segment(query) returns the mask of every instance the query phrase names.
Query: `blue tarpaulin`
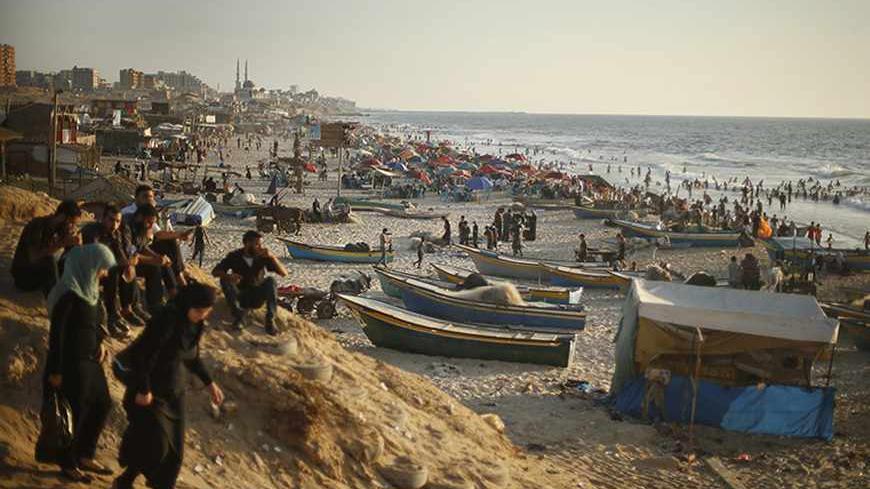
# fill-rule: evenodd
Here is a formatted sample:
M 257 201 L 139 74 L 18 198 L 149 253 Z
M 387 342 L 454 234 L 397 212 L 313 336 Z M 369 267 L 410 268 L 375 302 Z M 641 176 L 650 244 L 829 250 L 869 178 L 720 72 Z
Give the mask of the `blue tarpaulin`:
M 695 423 L 720 427 L 727 430 L 752 433 L 814 438 L 830 440 L 833 435 L 834 388 L 806 388 L 794 386 L 772 385 L 760 389 L 755 386 L 741 387 L 727 387 L 701 380 L 699 384 Z M 682 376 L 673 376 L 665 391 L 665 421 L 687 423 L 691 420 L 692 390 L 691 380 Z M 636 378 L 624 384 L 614 401 L 617 411 L 640 418 L 643 414 L 643 402 L 645 394 L 645 378 Z M 660 408 L 650 404 L 649 416 L 654 419 L 661 416 Z
M 467 187 L 472 190 L 489 190 L 493 188 L 493 183 L 490 179 L 486 177 L 482 177 L 478 176 L 470 179 L 465 183 Z

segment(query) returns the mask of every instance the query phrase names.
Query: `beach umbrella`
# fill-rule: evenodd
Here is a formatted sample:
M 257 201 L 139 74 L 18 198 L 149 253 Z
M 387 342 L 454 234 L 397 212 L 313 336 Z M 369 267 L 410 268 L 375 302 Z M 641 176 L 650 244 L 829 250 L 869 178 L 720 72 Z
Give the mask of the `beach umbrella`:
M 523 155 L 519 153 L 513 153 L 506 156 L 505 155 L 505 159 L 513 159 L 521 161 L 526 161 L 526 157 Z
M 446 167 L 439 168 L 437 172 L 438 175 L 449 175 L 455 172 L 456 170 L 454 167 L 450 166 L 444 166 Z
M 379 159 L 375 158 L 368 158 L 361 161 L 360 165 L 373 167 L 382 165 L 382 163 Z
M 479 168 L 475 164 L 468 162 L 464 162 L 458 166 L 460 167 L 458 168 L 465 170 L 471 171 L 475 171 Z
M 405 172 L 406 171 L 408 171 L 408 167 L 403 163 L 399 162 L 394 162 L 387 164 L 387 167 L 393 170 Z
M 478 176 L 468 180 L 465 185 L 468 188 L 472 190 L 489 190 L 494 186 L 493 181 L 486 177 Z
M 410 158 L 407 161 L 411 163 L 423 163 L 424 161 L 424 159 L 419 155 L 415 155 Z

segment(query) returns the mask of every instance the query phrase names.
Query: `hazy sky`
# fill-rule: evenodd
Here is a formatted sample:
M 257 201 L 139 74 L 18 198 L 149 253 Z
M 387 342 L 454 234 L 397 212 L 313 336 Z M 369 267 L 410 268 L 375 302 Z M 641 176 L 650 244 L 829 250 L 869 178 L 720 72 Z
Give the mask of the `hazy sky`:
M 56 70 L 77 65 L 96 67 L 107 80 L 117 81 L 120 68 L 133 67 L 146 71 L 186 69 L 225 91 L 233 86 L 236 57 L 249 60 L 251 78 L 259 85 L 287 88 L 292 84 L 350 98 L 365 107 L 438 110 L 499 110 L 570 113 L 738 115 L 870 117 L 870 0 L 649 0 L 631 2 L 618 0 L 515 1 L 511 0 L 430 1 L 268 0 L 0 0 L 0 42 L 16 46 L 18 69 Z

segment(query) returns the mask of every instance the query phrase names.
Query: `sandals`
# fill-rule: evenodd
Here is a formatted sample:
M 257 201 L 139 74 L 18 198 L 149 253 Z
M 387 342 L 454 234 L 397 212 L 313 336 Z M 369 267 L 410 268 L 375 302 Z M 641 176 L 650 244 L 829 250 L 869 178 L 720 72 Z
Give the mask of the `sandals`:
M 89 472 L 100 475 L 112 475 L 114 471 L 93 460 L 84 459 L 79 461 L 78 468 L 85 472 Z

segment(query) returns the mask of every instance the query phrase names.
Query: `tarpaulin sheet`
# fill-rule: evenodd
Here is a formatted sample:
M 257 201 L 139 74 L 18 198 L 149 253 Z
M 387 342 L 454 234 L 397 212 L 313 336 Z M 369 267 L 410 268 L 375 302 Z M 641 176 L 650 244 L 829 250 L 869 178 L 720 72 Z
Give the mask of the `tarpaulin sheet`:
M 760 389 L 755 386 L 741 387 L 726 387 L 700 380 L 695 419 L 695 423 L 720 427 L 726 430 L 752 433 L 814 438 L 830 440 L 833 435 L 834 388 L 806 388 L 794 386 L 772 385 Z M 665 389 L 665 421 L 688 423 L 691 417 L 692 391 L 691 379 L 683 376 L 673 376 Z M 615 408 L 622 413 L 637 417 L 642 417 L 646 381 L 642 377 L 626 382 L 614 400 Z M 661 416 L 660 410 L 651 403 L 648 414 L 652 418 Z

